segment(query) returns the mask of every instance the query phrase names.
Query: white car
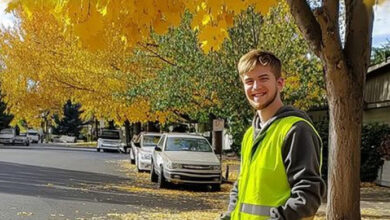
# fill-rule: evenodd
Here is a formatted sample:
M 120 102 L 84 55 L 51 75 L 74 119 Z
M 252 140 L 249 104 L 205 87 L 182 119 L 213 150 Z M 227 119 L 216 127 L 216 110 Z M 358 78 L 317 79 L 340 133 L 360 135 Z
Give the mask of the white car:
M 38 131 L 30 129 L 27 131 L 27 135 L 31 142 L 32 143 L 38 143 L 40 139 L 40 135 L 39 135 Z
M 169 183 L 173 183 L 177 184 L 181 183 L 196 184 L 207 184 L 211 185 L 213 191 L 219 191 L 221 186 L 222 179 L 220 162 L 206 138 L 196 135 L 167 133 L 162 136 L 152 155 L 151 180 L 153 182 L 157 182 L 159 187 L 162 188 L 166 187 Z
M 100 150 L 106 151 L 107 150 L 115 150 L 120 151 L 120 150 L 122 146 L 121 136 L 121 132 L 119 130 L 103 129 L 100 134 L 97 143 L 97 151 L 100 152 Z
M 134 149 L 132 146 L 132 150 L 129 154 L 133 154 L 135 163 L 138 171 L 149 171 L 151 167 L 151 162 L 152 152 L 156 146 L 161 137 L 162 134 L 158 133 L 141 133 L 139 137 L 138 142 L 134 143 Z
M 20 133 L 19 135 L 15 136 L 14 140 L 14 144 L 21 145 L 29 146 L 30 144 L 30 139 L 27 134 L 28 133 Z
M 14 144 L 15 139 L 16 135 L 16 132 L 14 128 L 5 128 L 7 129 L 2 129 L 0 132 L 0 143 L 5 145 L 6 144 Z

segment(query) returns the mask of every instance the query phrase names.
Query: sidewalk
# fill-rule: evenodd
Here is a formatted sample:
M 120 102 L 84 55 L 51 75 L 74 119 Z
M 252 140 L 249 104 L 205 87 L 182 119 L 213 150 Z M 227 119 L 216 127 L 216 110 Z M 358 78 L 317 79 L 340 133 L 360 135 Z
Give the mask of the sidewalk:
M 361 215 L 362 219 L 379 219 L 383 220 L 388 219 L 390 220 L 390 187 L 385 187 L 377 186 L 371 183 L 370 182 L 369 186 L 365 186 L 361 187 L 361 200 L 360 204 L 361 208 Z M 319 210 L 316 215 L 316 219 L 325 219 L 326 208 L 326 204 L 322 204 Z
M 96 148 L 97 143 L 95 142 L 88 142 L 70 143 L 52 142 L 48 142 L 50 143 L 42 143 L 42 145 L 58 146 L 63 147 L 81 148 Z

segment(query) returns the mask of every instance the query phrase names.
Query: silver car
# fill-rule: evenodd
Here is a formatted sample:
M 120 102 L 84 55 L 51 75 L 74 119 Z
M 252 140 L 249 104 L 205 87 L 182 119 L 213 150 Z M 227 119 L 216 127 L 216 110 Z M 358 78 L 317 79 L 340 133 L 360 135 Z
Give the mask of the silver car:
M 151 160 L 152 152 L 156 146 L 161 137 L 162 134 L 158 133 L 141 133 L 138 144 L 136 143 L 135 143 L 131 153 L 135 154 L 134 158 L 136 166 L 138 171 L 149 171 L 151 167 Z
M 154 150 L 152 155 L 151 180 L 153 182 L 157 182 L 159 187 L 162 188 L 166 187 L 170 183 L 174 183 L 178 184 L 182 183 L 197 184 L 207 184 L 211 185 L 213 191 L 219 191 L 220 189 L 222 179 L 221 176 L 221 167 L 220 162 L 206 138 L 197 135 L 181 134 L 175 134 L 169 133 L 163 135 Z

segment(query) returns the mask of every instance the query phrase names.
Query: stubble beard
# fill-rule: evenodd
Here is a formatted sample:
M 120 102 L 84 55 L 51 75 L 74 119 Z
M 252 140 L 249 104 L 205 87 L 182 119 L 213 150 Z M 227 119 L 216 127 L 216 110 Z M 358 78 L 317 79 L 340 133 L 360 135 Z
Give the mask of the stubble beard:
M 254 101 L 250 101 L 253 103 L 251 103 L 253 107 L 257 110 L 262 110 L 266 108 L 270 105 L 276 100 L 278 92 L 277 87 L 275 88 L 274 97 L 273 95 L 272 99 L 269 100 L 265 103 L 261 105 L 257 105 Z

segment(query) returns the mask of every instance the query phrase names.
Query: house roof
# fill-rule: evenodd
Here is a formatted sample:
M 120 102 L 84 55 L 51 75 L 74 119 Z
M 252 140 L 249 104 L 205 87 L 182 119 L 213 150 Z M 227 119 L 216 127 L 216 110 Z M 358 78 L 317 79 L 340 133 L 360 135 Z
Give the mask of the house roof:
M 390 68 L 390 56 L 386 61 L 375 65 L 370 66 L 367 71 L 367 74 L 372 74 L 377 72 L 381 72 L 379 71 L 385 68 Z

